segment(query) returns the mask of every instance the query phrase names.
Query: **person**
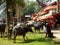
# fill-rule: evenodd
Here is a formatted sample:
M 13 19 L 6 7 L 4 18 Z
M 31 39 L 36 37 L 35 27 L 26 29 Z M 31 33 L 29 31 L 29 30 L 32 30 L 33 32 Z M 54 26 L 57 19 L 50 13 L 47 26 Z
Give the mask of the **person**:
M 50 21 L 46 22 L 46 36 L 44 37 L 51 37 L 49 38 L 53 37 L 53 33 L 51 31 L 52 28 L 50 24 Z
M 58 21 L 59 20 L 55 19 L 55 28 L 57 28 Z
M 46 29 L 45 22 L 43 24 L 43 29 L 46 34 Z

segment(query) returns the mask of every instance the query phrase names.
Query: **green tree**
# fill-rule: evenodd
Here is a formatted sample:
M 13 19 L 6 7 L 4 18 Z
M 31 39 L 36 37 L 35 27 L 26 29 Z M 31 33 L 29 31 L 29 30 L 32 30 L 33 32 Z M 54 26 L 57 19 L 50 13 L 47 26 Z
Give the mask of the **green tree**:
M 7 25 L 6 24 L 7 29 L 6 31 L 8 32 L 8 31 L 10 27 L 9 22 L 10 24 L 10 13 L 9 15 L 10 11 L 11 5 L 10 6 L 11 0 L 3 0 L 6 2 L 6 6 L 7 16 L 7 21 L 6 19 Z
M 38 4 L 37 2 L 30 2 L 30 4 L 26 6 L 25 7 L 23 10 L 23 15 L 30 15 L 39 11 L 41 8 Z
M 5 0 L 6 4 L 7 9 L 6 7 L 7 13 L 7 28 L 8 26 L 7 30 L 9 30 L 10 26 L 9 24 L 10 22 L 10 14 L 9 14 L 11 10 L 15 10 L 16 12 L 17 19 L 18 18 L 22 17 L 21 16 L 21 11 L 25 4 L 24 5 L 24 0 Z
M 16 13 L 17 21 L 21 22 L 19 21 L 21 21 L 21 14 L 22 16 L 21 12 L 22 13 L 21 11 L 25 5 L 24 0 L 17 0 L 15 1 L 16 7 Z M 19 20 L 19 19 L 20 19 L 20 20 Z

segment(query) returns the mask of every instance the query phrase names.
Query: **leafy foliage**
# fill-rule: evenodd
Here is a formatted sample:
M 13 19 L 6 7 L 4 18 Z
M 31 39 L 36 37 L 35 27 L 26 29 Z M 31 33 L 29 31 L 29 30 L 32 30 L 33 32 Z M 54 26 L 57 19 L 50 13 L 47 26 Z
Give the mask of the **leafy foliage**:
M 14 0 L 16 4 L 21 5 L 19 6 L 24 7 L 25 3 L 24 4 L 24 0 Z
M 15 6 L 14 5 L 18 4 L 23 7 L 24 7 L 24 3 L 25 5 L 24 0 L 5 0 L 7 4 L 11 5 Z
M 38 5 L 36 2 L 30 2 L 30 4 L 26 6 L 25 7 L 23 10 L 23 15 L 30 15 L 37 12 L 42 8 L 39 6 Z

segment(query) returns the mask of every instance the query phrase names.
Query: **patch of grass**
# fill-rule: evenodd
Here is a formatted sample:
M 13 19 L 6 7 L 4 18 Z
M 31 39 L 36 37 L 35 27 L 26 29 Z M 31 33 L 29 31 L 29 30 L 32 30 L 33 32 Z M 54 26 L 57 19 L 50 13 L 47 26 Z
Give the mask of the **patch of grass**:
M 25 40 L 24 42 L 22 36 L 17 36 L 16 41 L 16 43 L 13 43 L 13 40 L 9 40 L 6 38 L 0 38 L 0 45 L 55 45 L 53 41 L 51 40 L 53 39 L 47 38 L 46 39 L 44 34 L 37 34 L 27 33 L 26 37 L 27 35 L 28 39 L 28 41 L 26 38 L 26 42 Z

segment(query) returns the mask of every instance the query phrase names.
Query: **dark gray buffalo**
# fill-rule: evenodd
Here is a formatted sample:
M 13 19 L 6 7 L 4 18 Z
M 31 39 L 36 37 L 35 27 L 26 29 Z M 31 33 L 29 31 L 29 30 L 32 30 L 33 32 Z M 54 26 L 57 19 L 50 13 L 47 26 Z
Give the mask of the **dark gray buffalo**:
M 40 33 L 41 23 L 42 22 L 36 22 L 38 21 L 34 22 L 33 26 L 34 24 L 35 34 L 38 30 Z
M 2 38 L 5 31 L 5 28 L 6 24 L 5 23 L 1 23 L 0 26 L 0 30 L 1 36 Z
M 17 25 L 13 27 L 13 32 L 14 38 L 14 42 L 16 42 L 16 38 L 18 35 L 22 35 L 24 40 L 25 40 L 25 36 L 27 32 L 33 32 L 30 25 L 24 25 L 26 24 L 22 25 Z

